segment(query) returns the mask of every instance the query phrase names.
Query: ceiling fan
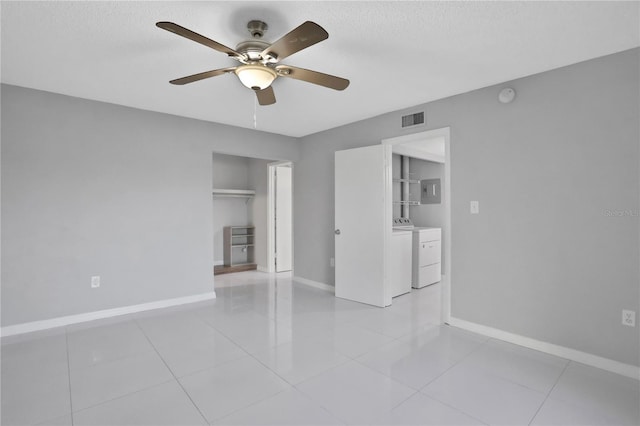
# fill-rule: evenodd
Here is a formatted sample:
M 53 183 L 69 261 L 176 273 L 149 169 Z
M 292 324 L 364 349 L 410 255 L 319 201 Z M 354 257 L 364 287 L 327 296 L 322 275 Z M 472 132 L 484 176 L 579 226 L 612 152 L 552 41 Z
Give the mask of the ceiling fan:
M 270 44 L 261 39 L 268 28 L 267 24 L 258 20 L 252 20 L 247 24 L 247 28 L 251 34 L 252 39 L 240 43 L 233 49 L 176 24 L 171 22 L 157 22 L 156 26 L 226 54 L 242 64 L 238 66 L 216 69 L 172 80 L 170 84 L 181 85 L 228 73 L 235 73 L 243 85 L 255 91 L 259 105 L 270 105 L 276 102 L 275 95 L 271 84 L 277 77 L 286 77 L 304 81 L 337 90 L 344 90 L 349 84 L 349 80 L 319 72 L 277 63 L 283 59 L 293 54 L 328 38 L 328 33 L 319 25 L 310 21 L 305 22 L 291 31 L 275 42 Z

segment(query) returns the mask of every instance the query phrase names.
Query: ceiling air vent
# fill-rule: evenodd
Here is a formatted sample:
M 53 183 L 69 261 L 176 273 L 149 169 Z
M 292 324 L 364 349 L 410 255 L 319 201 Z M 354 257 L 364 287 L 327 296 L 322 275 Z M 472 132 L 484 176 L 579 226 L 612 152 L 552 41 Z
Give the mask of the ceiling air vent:
M 420 113 L 416 113 L 408 115 L 402 117 L 402 128 L 423 124 L 425 123 L 424 114 L 424 112 L 418 112 Z

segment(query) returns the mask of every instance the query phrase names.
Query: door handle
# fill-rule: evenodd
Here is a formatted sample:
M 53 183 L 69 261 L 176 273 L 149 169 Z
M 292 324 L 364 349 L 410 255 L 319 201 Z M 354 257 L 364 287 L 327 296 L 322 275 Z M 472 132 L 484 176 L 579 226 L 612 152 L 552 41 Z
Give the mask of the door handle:
M 340 229 L 337 229 L 333 232 L 337 235 L 340 235 L 341 233 Z

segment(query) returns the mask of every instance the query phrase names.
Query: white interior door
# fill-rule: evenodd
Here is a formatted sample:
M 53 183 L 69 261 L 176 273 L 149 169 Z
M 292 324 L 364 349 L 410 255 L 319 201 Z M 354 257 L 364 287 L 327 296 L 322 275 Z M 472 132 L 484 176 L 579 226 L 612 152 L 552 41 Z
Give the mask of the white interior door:
M 388 284 L 388 251 L 391 243 L 392 215 L 391 182 L 391 145 L 377 145 L 368 147 L 339 151 L 335 153 L 335 291 L 337 297 L 382 307 L 391 305 L 391 292 Z
M 292 271 L 292 168 L 289 166 L 278 166 L 275 171 L 276 174 L 275 181 L 275 242 L 276 272 Z

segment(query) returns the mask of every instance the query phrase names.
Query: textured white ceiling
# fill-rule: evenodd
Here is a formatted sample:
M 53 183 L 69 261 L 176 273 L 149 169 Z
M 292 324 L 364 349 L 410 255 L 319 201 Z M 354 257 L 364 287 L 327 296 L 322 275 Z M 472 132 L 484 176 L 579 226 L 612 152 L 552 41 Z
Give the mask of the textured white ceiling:
M 285 59 L 283 63 L 349 78 L 352 83 L 343 93 L 290 79 L 280 78 L 274 82 L 277 104 L 257 108 L 257 129 L 292 136 L 301 136 L 369 117 L 639 46 L 639 2 L 293 2 L 1 2 L 2 82 L 10 84 L 248 128 L 254 128 L 254 93 L 242 86 L 234 75 L 224 75 L 183 86 L 169 85 L 168 80 L 204 71 L 238 64 L 225 55 L 155 27 L 156 21 L 172 21 L 231 47 L 247 38 L 246 21 L 261 18 L 271 26 L 264 39 L 273 41 L 308 19 L 327 29 L 329 39 Z

